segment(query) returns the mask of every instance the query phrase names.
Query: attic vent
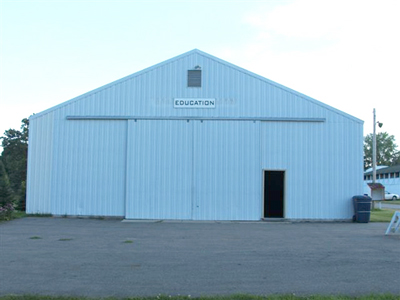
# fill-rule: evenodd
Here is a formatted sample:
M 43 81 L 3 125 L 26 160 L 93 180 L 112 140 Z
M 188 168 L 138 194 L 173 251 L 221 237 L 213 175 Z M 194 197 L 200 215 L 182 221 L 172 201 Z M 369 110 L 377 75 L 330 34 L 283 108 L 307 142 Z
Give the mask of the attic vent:
M 188 87 L 201 87 L 201 70 L 188 70 Z

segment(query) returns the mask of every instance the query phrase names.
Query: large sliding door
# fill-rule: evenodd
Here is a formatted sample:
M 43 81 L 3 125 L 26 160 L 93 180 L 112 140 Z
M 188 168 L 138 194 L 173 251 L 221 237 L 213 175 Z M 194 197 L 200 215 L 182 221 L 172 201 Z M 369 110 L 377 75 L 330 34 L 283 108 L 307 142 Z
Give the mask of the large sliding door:
M 204 220 L 258 220 L 261 216 L 261 185 L 259 155 L 259 123 L 243 121 L 207 121 L 194 123 L 194 192 L 193 219 Z
M 125 204 L 126 143 L 126 121 L 112 120 L 103 121 L 93 120 L 66 121 L 64 126 L 56 127 L 54 137 L 54 150 L 51 190 L 51 196 L 52 202 L 51 213 L 57 215 L 84 215 L 107 216 L 124 216 Z
M 192 124 L 186 121 L 174 120 L 170 121 L 162 120 L 140 121 L 128 120 L 128 144 L 126 206 L 126 218 L 135 219 L 192 219 L 192 206 L 192 130 Z
M 128 122 L 128 143 L 126 209 L 126 219 L 183 219 L 206 220 L 257 220 L 261 218 L 262 203 L 259 155 L 259 123 L 244 121 L 219 121 L 153 120 L 140 120 L 136 122 L 132 120 Z
M 63 127 L 64 131 L 58 133 L 57 148 L 54 167 L 52 198 L 57 199 L 52 206 L 52 214 L 124 216 L 128 219 L 175 219 L 214 220 L 256 220 L 261 218 L 262 204 L 260 166 L 259 123 L 250 121 L 206 120 L 123 120 L 76 120 Z M 74 137 L 67 140 L 62 136 Z

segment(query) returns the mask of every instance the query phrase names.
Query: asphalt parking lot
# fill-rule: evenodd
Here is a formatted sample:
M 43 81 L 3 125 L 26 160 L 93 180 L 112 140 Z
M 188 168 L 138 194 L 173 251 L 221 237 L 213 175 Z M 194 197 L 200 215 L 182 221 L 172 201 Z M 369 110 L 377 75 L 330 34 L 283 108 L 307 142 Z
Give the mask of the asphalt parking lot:
M 400 236 L 384 236 L 387 223 L 358 224 L 354 223 L 311 223 L 217 222 L 122 222 L 118 220 L 75 219 L 65 218 L 24 218 L 0 224 L 0 294 L 24 294 L 102 296 L 125 296 L 165 294 L 170 295 L 189 295 L 193 296 L 240 293 L 264 294 L 279 294 L 294 293 L 298 295 L 321 294 L 336 294 L 359 295 L 371 293 L 391 293 L 400 294 Z

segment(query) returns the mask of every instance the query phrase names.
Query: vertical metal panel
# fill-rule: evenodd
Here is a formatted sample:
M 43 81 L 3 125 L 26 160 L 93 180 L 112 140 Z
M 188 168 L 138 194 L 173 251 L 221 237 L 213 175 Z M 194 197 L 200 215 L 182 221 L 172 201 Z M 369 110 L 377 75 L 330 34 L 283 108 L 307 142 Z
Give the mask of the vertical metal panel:
M 51 181 L 52 173 L 53 151 L 53 113 L 49 113 L 38 119 L 30 119 L 29 130 L 28 172 L 27 173 L 27 196 L 26 209 L 27 213 L 51 213 Z
M 195 122 L 194 143 L 194 209 L 193 218 L 199 220 L 259 220 L 261 216 L 261 171 L 259 159 L 259 122 L 209 121 Z
M 185 121 L 129 121 L 128 141 L 128 160 L 126 214 L 126 218 L 145 219 L 192 219 L 192 192 L 191 188 L 192 182 L 192 124 Z
M 58 215 L 87 215 L 124 216 L 126 159 L 126 121 L 87 121 L 69 122 L 65 120 L 58 120 L 54 142 L 54 157 L 52 165 L 52 189 L 51 193 L 52 207 L 52 213 Z
M 300 124 L 288 123 L 263 123 L 261 131 L 262 154 L 262 167 L 266 169 L 281 169 L 286 170 L 286 178 L 285 217 L 292 219 L 349 219 L 353 214 L 351 197 L 362 192 L 360 181 L 362 174 L 362 135 L 359 131 L 361 127 L 359 124 L 354 125 L 339 123 L 304 123 Z

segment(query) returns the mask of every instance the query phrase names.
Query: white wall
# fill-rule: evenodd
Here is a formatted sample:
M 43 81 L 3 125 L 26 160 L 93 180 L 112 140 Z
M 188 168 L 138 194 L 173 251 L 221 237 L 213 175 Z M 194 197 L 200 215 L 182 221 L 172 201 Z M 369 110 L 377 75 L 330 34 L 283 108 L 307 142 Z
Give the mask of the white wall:
M 54 214 L 126 216 L 132 218 L 167 218 L 213 220 L 259 220 L 262 215 L 262 169 L 284 169 L 287 173 L 285 206 L 287 219 L 349 219 L 352 215 L 351 196 L 362 194 L 363 164 L 363 144 L 362 121 L 287 88 L 201 52 L 193 51 L 115 82 L 32 117 L 30 134 L 28 180 L 28 212 L 49 212 Z M 177 109 L 173 107 L 173 98 L 191 98 L 215 98 L 215 109 Z M 202 66 L 202 88 L 188 88 L 186 82 L 187 71 L 196 65 Z M 260 118 L 281 118 L 281 121 L 260 122 Z M 84 120 L 69 120 L 67 116 L 88 117 Z M 282 121 L 286 118 L 304 120 L 298 122 Z M 136 120 L 135 117 L 149 117 L 155 120 Z M 183 116 L 188 120 L 164 120 Z M 192 118 L 214 118 L 214 120 L 196 120 Z M 319 119 L 323 122 L 306 122 L 311 119 Z M 108 120 L 93 120 L 106 116 Z M 255 118 L 245 122 L 241 118 Z M 223 118 L 233 118 L 229 122 Z

